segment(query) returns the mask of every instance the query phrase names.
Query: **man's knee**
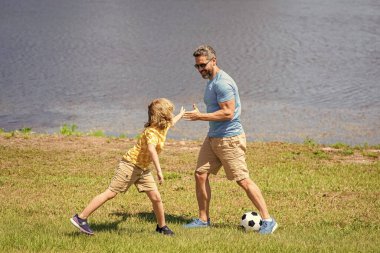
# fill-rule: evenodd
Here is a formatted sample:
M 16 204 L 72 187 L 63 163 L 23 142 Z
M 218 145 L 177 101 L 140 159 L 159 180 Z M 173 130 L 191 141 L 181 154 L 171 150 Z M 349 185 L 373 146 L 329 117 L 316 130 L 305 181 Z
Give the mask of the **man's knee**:
M 195 171 L 194 175 L 197 182 L 205 182 L 207 180 L 208 176 L 208 174 L 207 173 L 203 173 L 196 171 Z

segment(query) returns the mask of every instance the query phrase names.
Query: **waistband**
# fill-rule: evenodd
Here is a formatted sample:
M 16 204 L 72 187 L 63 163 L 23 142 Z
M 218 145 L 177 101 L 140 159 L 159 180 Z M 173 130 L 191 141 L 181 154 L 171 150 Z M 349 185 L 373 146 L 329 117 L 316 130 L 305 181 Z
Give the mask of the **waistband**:
M 207 135 L 206 139 L 213 140 L 231 140 L 240 138 L 244 137 L 245 139 L 245 133 L 243 133 L 238 135 L 226 137 L 208 137 Z

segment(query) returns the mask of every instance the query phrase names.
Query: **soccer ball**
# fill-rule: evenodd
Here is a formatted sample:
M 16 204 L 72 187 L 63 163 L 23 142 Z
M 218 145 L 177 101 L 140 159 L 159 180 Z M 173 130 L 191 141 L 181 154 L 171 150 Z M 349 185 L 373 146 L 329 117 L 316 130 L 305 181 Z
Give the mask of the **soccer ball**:
M 246 230 L 244 231 L 259 231 L 260 228 L 262 224 L 262 219 L 260 215 L 258 213 L 254 212 L 245 212 L 241 218 L 240 226 Z

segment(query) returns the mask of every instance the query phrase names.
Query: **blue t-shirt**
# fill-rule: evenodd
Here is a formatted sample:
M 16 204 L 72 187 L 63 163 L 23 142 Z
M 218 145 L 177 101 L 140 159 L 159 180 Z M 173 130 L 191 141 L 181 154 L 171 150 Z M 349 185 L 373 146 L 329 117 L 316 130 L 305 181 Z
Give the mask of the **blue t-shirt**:
M 240 99 L 237 86 L 233 79 L 226 73 L 224 71 L 220 70 L 217 74 L 213 80 L 207 82 L 207 86 L 205 90 L 204 97 L 204 102 L 206 105 L 207 113 L 211 113 L 217 111 L 221 109 L 218 103 L 235 100 L 235 107 L 234 116 L 232 120 L 224 121 L 209 121 L 209 128 L 208 137 L 226 137 L 235 136 L 243 133 L 244 131 L 242 125 L 240 121 L 241 107 Z

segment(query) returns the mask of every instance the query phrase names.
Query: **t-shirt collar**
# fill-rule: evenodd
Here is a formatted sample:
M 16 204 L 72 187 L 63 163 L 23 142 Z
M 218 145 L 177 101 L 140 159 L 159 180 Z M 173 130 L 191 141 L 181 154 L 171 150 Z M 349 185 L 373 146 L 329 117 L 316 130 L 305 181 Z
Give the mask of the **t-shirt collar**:
M 221 68 L 217 73 L 213 79 L 208 81 L 207 84 L 209 84 L 217 80 L 217 78 L 218 80 L 222 72 Z

